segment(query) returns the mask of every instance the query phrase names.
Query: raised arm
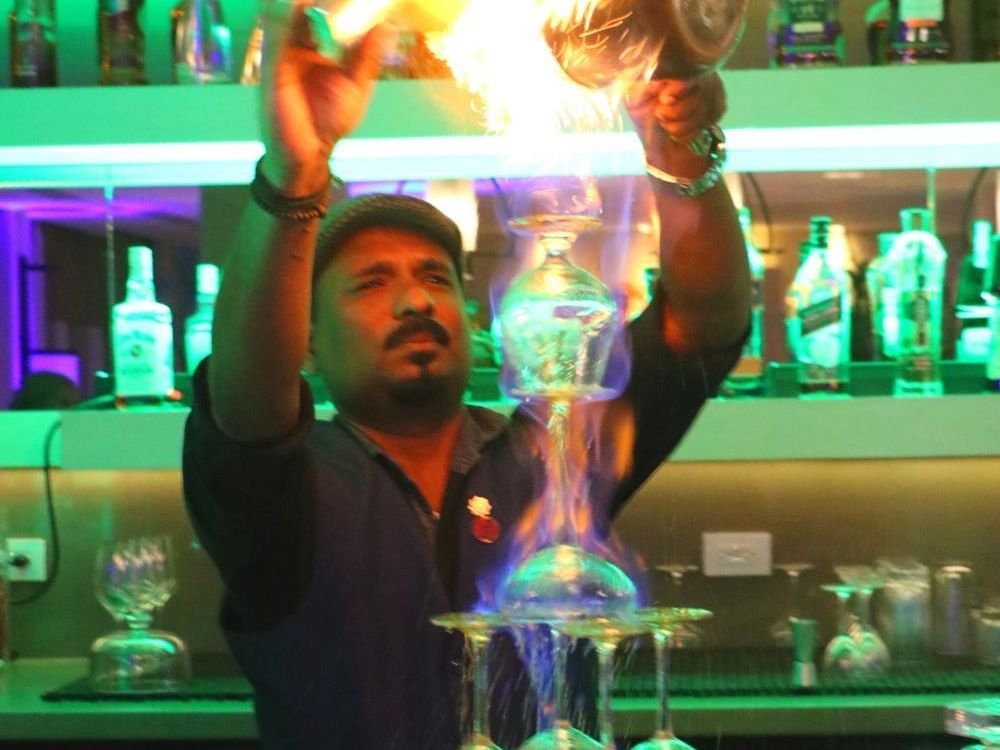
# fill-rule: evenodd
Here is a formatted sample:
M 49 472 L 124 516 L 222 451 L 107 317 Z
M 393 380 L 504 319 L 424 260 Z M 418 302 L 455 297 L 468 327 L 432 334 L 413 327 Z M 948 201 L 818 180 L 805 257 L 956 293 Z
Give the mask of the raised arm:
M 209 368 L 209 388 L 214 418 L 224 433 L 239 440 L 263 440 L 279 437 L 292 429 L 299 414 L 299 373 L 309 347 L 311 278 L 319 218 L 279 218 L 250 200 L 226 260 L 213 329 L 213 354 Z M 259 169 L 278 201 L 324 195 L 330 184 L 329 161 L 335 144 L 361 121 L 370 99 L 387 33 L 382 27 L 372 31 L 352 49 L 342 65 L 334 64 L 309 47 L 302 0 L 269 3 L 260 89 L 260 125 L 265 154 Z
M 678 352 L 695 352 L 722 348 L 735 342 L 748 326 L 751 286 L 745 247 L 736 212 L 723 179 L 698 196 L 681 195 L 673 184 L 650 176 L 661 224 L 660 254 L 661 280 L 666 296 L 663 327 L 665 340 Z M 717 123 L 726 109 L 725 92 L 720 78 L 714 74 L 688 81 L 663 80 L 649 82 L 632 96 L 628 106 L 645 150 L 647 163 L 657 171 L 692 181 L 705 173 L 710 163 L 707 157 L 694 154 L 689 144 L 708 126 Z

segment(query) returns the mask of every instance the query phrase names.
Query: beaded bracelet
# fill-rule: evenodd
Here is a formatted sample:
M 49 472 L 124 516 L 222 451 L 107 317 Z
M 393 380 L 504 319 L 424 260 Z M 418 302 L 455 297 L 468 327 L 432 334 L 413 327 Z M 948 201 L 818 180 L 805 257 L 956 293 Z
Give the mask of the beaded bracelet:
M 328 183 L 316 193 L 299 198 L 291 198 L 279 191 L 265 176 L 262 169 L 263 157 L 257 162 L 254 178 L 250 186 L 250 194 L 258 206 L 266 212 L 278 218 L 297 221 L 304 221 L 324 217 L 331 204 L 335 185 L 342 185 L 342 182 L 331 174 Z

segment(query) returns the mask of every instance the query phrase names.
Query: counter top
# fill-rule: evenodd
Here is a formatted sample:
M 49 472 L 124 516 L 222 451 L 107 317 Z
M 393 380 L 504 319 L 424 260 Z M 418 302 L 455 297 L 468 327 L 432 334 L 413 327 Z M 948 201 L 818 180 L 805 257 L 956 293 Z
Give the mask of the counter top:
M 256 737 L 251 701 L 223 700 L 146 700 L 139 702 L 43 701 L 42 694 L 85 676 L 87 660 L 79 658 L 66 659 L 25 659 L 9 664 L 0 698 L 0 740 L 131 739 L 137 740 L 246 739 Z M 799 735 L 930 734 L 943 733 L 943 707 L 950 702 L 977 697 L 969 694 L 931 693 L 916 695 L 857 695 L 705 698 L 680 696 L 671 700 L 675 727 L 679 735 Z M 635 737 L 652 732 L 656 702 L 648 698 L 617 698 L 614 703 L 617 732 Z

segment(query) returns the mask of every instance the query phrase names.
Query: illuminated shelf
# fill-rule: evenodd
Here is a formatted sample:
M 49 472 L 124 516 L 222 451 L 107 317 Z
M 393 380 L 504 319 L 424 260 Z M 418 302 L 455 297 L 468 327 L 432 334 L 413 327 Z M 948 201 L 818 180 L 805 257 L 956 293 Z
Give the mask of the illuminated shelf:
M 984 394 L 925 398 L 866 397 L 838 400 L 763 399 L 709 402 L 673 455 L 670 461 L 743 461 L 984 457 L 1000 457 L 1000 395 Z M 186 409 L 167 411 L 74 411 L 62 413 L 62 432 L 53 443 L 52 464 L 66 469 L 177 470 L 180 466 L 182 440 Z M 45 433 L 60 416 L 57 412 L 16 413 L 0 413 L 0 468 L 37 468 L 43 466 Z M 328 409 L 319 411 L 321 419 L 330 416 Z
M 1000 166 L 1000 97 L 992 95 L 1000 84 L 1000 62 L 912 67 L 849 68 L 832 70 L 726 71 L 730 107 L 724 122 L 731 147 L 730 167 L 735 171 L 807 171 Z M 216 185 L 246 183 L 261 149 L 256 134 L 256 89 L 229 85 L 210 87 L 71 88 L 43 90 L 0 90 L 4 123 L 0 131 L 0 187 L 20 187 Z M 472 113 L 468 97 L 450 81 L 387 81 L 379 84 L 369 114 L 356 135 L 338 146 L 334 168 L 345 180 L 360 180 L 491 177 L 532 171 L 532 164 L 511 167 L 507 139 L 484 135 Z M 548 173 L 571 170 L 579 154 L 590 154 L 596 174 L 641 172 L 639 145 L 631 132 L 565 135 L 562 154 L 545 162 Z

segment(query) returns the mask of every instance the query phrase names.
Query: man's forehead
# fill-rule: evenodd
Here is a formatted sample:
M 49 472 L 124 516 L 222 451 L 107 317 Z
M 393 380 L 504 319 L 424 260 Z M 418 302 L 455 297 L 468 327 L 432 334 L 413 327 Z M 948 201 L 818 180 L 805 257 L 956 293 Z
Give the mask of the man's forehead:
M 333 260 L 343 267 L 352 269 L 365 266 L 377 260 L 397 263 L 430 260 L 436 261 L 448 267 L 452 266 L 451 259 L 447 251 L 438 243 L 418 232 L 404 228 L 392 227 L 370 227 L 358 231 L 345 239 Z

